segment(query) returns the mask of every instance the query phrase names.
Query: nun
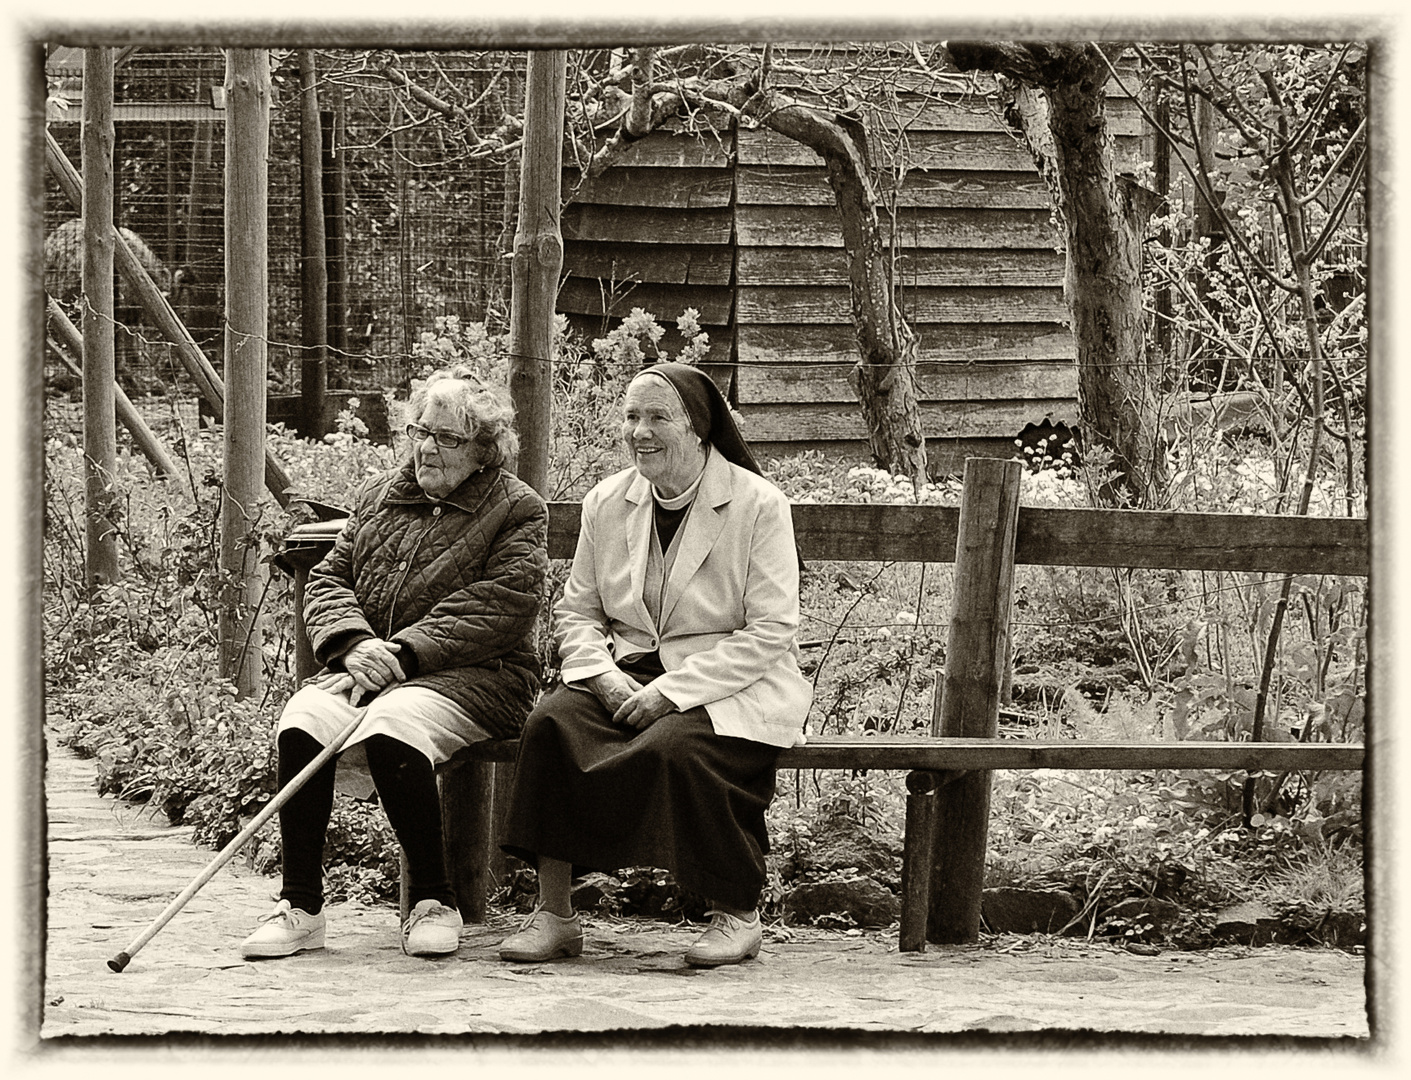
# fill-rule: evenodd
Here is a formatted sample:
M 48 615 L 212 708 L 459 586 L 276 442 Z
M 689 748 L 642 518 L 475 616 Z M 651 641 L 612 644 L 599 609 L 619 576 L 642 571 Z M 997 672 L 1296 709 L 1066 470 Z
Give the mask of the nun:
M 813 689 L 798 667 L 799 562 L 788 499 L 762 473 L 714 382 L 698 368 L 667 361 L 643 369 L 627 386 L 621 432 L 632 465 L 597 484 L 583 500 L 579 539 L 562 600 L 554 609 L 554 638 L 560 660 L 560 680 L 537 704 L 525 722 L 502 848 L 537 868 L 538 902 L 520 930 L 500 944 L 504 961 L 539 962 L 581 954 L 584 934 L 570 897 L 574 875 L 641 865 L 668 869 L 681 887 L 710 900 L 710 925 L 683 957 L 693 967 L 715 967 L 757 956 L 763 939 L 759 908 L 769 844 L 764 816 L 775 791 L 775 765 L 780 749 L 801 743 Z

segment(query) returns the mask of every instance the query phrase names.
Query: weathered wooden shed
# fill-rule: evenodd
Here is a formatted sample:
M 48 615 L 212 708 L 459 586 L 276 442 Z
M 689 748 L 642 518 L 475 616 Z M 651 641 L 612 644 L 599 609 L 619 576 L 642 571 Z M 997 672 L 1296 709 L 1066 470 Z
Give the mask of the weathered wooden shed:
M 687 307 L 695 307 L 711 339 L 710 368 L 746 422 L 747 436 L 768 454 L 815 448 L 866 458 L 865 429 L 847 374 L 857 358 L 838 215 L 820 158 L 809 148 L 763 128 L 734 123 L 691 134 L 679 124 L 632 143 L 619 164 L 575 190 L 563 216 L 566 276 L 558 309 L 594 335 L 638 306 L 667 323 Z M 979 80 L 966 80 L 969 88 L 946 94 L 912 92 L 896 95 L 888 113 L 873 112 L 868 143 L 906 166 L 893 172 L 880 194 L 889 206 L 902 310 L 917 335 L 920 398 L 933 471 L 951 471 L 970 453 L 1012 453 L 1013 440 L 1028 422 L 1077 422 L 1075 349 L 1062 292 L 1064 254 L 1047 192 L 1024 145 L 1005 127 L 994 94 Z M 1131 100 L 1113 96 L 1108 115 L 1121 155 L 1130 167 L 1141 154 L 1141 117 Z M 567 194 L 578 180 L 571 169 L 564 179 Z

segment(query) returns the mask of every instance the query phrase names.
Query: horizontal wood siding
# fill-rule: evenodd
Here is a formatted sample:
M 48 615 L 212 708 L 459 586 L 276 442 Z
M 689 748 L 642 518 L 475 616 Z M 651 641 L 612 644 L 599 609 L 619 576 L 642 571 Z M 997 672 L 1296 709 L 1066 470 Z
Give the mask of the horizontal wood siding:
M 591 181 L 565 169 L 565 281 L 559 305 L 579 325 L 621 317 L 637 306 L 653 312 L 663 324 L 694 306 L 712 337 L 711 361 L 735 365 L 731 391 L 750 427 L 749 436 L 767 446 L 844 446 L 866 459 L 865 433 L 847 375 L 857 361 L 846 260 L 834 199 L 820 158 L 809 148 L 749 122 L 728 131 L 688 133 L 680 120 L 632 144 L 618 164 Z M 1064 256 L 1049 196 L 1021 139 L 1006 125 L 990 77 L 918 73 L 912 57 L 897 53 L 894 73 L 846 84 L 860 100 L 873 162 L 906 159 L 906 169 L 879 171 L 880 222 L 893 235 L 900 308 L 917 336 L 918 374 L 927 439 L 949 463 L 978 447 L 1004 447 L 1029 422 L 1077 419 L 1075 350 L 1063 296 Z M 801 100 L 821 101 L 857 54 L 847 47 L 781 48 L 773 76 L 781 87 L 797 78 Z M 1108 87 L 1107 121 L 1124 168 L 1133 168 L 1143 140 L 1141 111 L 1114 85 Z M 798 64 L 820 66 L 803 79 Z
M 905 288 L 923 286 L 1033 286 L 1062 287 L 1064 275 L 1064 253 L 1055 250 L 927 249 L 901 250 L 896 257 L 896 278 Z M 789 246 L 739 248 L 738 267 L 741 280 L 772 285 L 848 286 L 846 252 L 841 247 L 822 250 Z
M 960 465 L 967 452 L 986 447 L 1012 452 L 1012 440 L 1026 424 L 1047 419 L 1072 423 L 1077 420 L 1075 350 L 1063 295 L 1064 257 L 1048 193 L 1022 141 L 1008 128 L 993 95 L 941 92 L 904 94 L 862 107 L 873 161 L 892 161 L 905 151 L 906 170 L 882 170 L 878 193 L 883 227 L 893 232 L 900 308 L 917 336 L 918 383 L 929 456 L 941 472 Z M 851 446 L 865 458 L 865 433 L 847 373 L 858 363 L 846 261 L 833 196 L 817 154 L 766 129 L 740 131 L 736 174 L 737 400 L 752 437 L 773 448 Z M 1128 157 L 1139 147 L 1141 117 L 1131 101 L 1110 100 L 1109 125 Z M 853 54 L 809 50 L 799 62 L 831 64 Z
M 1077 397 L 1077 370 L 1072 363 L 1028 364 L 962 364 L 932 361 L 918 364 L 918 392 L 925 401 L 955 401 L 1036 400 Z M 856 398 L 847 378 L 854 364 L 841 362 L 830 364 L 739 365 L 736 387 L 740 405 L 791 402 L 844 402 L 856 408 Z
M 558 296 L 557 310 L 570 316 L 570 324 L 586 341 L 601 336 L 636 307 L 652 313 L 667 331 L 658 346 L 662 354 L 676 356 L 685 343 L 674 324 L 686 308 L 694 309 L 712 345 L 707 359 L 713 377 L 730 391 L 734 344 L 733 131 L 686 133 L 678 120 L 631 144 L 617 163 L 596 178 L 586 179 L 574 168 L 564 169 L 565 206 L 562 217 L 565 277 Z

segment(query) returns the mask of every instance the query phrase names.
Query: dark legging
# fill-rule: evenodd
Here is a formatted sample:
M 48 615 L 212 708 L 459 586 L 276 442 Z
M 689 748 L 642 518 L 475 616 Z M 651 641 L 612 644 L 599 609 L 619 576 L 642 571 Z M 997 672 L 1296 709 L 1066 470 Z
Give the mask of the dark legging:
M 406 856 L 409 870 L 411 905 L 430 898 L 450 907 L 457 906 L 445 867 L 439 797 L 432 763 L 420 750 L 386 735 L 376 734 L 364 742 L 370 772 L 389 821 Z M 279 814 L 283 859 L 282 899 L 313 915 L 323 907 L 322 854 L 333 803 L 336 761 L 329 761 L 282 807 Z M 324 748 L 305 731 L 289 727 L 278 736 L 278 783 L 281 790 Z

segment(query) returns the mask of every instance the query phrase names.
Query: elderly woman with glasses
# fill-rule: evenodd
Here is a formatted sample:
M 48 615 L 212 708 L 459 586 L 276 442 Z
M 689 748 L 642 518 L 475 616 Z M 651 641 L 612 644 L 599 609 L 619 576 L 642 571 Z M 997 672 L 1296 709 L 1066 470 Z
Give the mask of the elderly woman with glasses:
M 308 577 L 304 613 L 310 644 L 323 670 L 292 695 L 277 726 L 278 782 L 282 788 L 348 725 L 361 718 L 338 757 L 314 775 L 280 811 L 283 873 L 279 903 L 241 947 L 245 958 L 283 957 L 325 945 L 321 857 L 336 788 L 367 798 L 375 789 L 407 858 L 412 909 L 400 935 L 404 953 L 434 957 L 456 952 L 462 924 L 444 860 L 435 767 L 472 741 L 516 735 L 537 694 L 540 673 L 533 631 L 547 568 L 545 503 L 509 470 L 518 450 L 511 407 L 503 389 L 487 387 L 467 368 L 459 366 L 432 374 L 410 397 L 410 456 L 402 465 L 365 482 L 356 495 L 354 509 L 331 551 Z
M 581 954 L 584 935 L 569 892 L 574 869 L 608 871 L 642 865 L 669 869 L 682 887 L 712 902 L 712 924 L 685 953 L 686 963 L 703 968 L 736 963 L 757 955 L 763 938 L 757 903 L 766 878 L 766 811 L 774 792 L 774 768 L 780 748 L 800 743 L 813 691 L 798 665 L 799 565 L 788 498 L 763 476 L 717 388 L 703 371 L 678 363 L 660 363 L 635 375 L 624 396 L 622 435 L 633 465 L 599 483 L 583 500 L 578 544 L 561 602 L 554 611 L 562 682 L 539 702 L 526 722 L 505 827 L 504 850 L 537 866 L 539 904 L 520 931 L 502 942 L 499 956 L 506 961 L 537 962 Z

